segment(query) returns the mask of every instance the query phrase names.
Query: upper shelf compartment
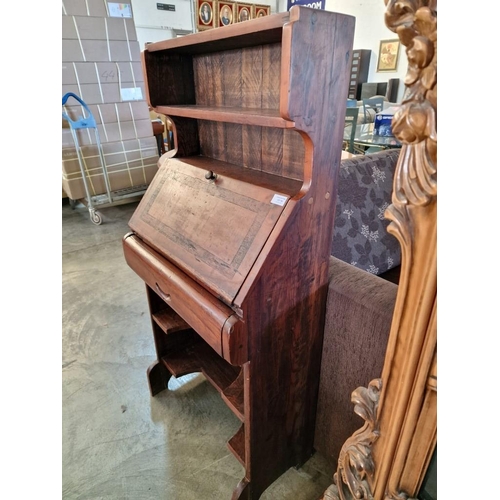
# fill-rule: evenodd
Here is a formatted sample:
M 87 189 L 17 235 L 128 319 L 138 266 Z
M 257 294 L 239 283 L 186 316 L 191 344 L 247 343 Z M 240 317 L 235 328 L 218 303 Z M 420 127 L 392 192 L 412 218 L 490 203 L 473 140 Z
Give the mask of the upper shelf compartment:
M 272 43 L 281 42 L 283 25 L 290 20 L 290 12 L 285 12 L 253 20 L 250 22 L 238 24 L 188 35 L 178 38 L 148 44 L 145 50 L 150 53 L 155 52 L 169 51 L 170 53 L 194 55 L 243 48 Z
M 158 112 L 169 116 L 256 126 L 290 129 L 295 127 L 294 121 L 284 118 L 280 112 L 280 95 L 282 66 L 283 38 L 283 26 L 291 21 L 294 13 L 286 12 L 267 17 L 194 34 L 179 38 L 148 44 L 142 54 L 148 104 Z

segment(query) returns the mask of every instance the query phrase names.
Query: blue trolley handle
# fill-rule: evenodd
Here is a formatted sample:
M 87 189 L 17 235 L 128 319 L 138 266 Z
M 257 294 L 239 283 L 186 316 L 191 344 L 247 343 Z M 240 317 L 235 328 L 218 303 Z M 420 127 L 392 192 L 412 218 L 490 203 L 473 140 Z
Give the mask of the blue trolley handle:
M 72 120 L 66 113 L 62 112 L 62 117 L 69 122 L 72 129 L 76 129 L 97 128 L 95 120 L 92 113 L 84 101 L 75 94 L 71 92 L 67 92 L 63 97 L 62 102 L 63 107 L 66 103 L 70 96 L 71 97 L 75 98 L 85 109 L 88 112 L 89 116 L 85 118 L 80 116 L 78 120 Z

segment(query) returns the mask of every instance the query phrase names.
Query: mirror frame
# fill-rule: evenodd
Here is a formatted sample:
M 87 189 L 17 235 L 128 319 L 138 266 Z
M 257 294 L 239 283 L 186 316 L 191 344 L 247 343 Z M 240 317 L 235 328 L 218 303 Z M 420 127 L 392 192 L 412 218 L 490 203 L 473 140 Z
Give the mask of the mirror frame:
M 392 202 L 384 214 L 391 222 L 387 230 L 399 240 L 402 251 L 401 275 L 381 378 L 372 380 L 367 387 L 360 387 L 353 391 L 351 398 L 355 412 L 365 420 L 364 426 L 346 440 L 341 450 L 333 484 L 325 491 L 322 500 L 372 499 L 377 500 L 400 500 L 417 497 L 437 443 L 437 0 L 386 0 L 385 24 L 399 37 L 408 57 L 408 70 L 404 81 L 406 88 L 401 107 L 392 120 L 393 134 L 403 143 L 394 178 Z

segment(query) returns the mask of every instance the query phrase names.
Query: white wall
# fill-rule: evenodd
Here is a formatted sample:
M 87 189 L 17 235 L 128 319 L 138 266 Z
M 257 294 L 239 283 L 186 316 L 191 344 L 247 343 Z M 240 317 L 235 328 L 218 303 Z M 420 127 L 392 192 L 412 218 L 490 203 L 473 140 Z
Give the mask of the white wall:
M 172 30 L 179 30 L 183 33 L 188 32 L 193 32 L 194 20 L 194 3 L 190 0 L 157 0 L 160 3 L 175 5 L 175 12 L 170 11 L 158 10 L 156 6 L 157 1 L 131 0 L 133 13 L 139 45 L 142 50 L 146 42 L 155 42 L 175 37 L 176 33 Z
M 405 89 L 403 80 L 407 71 L 407 58 L 404 45 L 400 47 L 397 71 L 393 72 L 377 72 L 377 65 L 380 42 L 381 40 L 398 39 L 397 35 L 386 27 L 385 22 L 385 17 L 386 7 L 383 0 L 326 0 L 325 10 L 352 15 L 356 18 L 354 41 L 353 49 L 368 49 L 372 50 L 369 73 L 368 78 L 368 82 L 386 82 L 392 78 L 399 78 L 398 97 L 397 102 L 401 102 Z
M 384 17 L 386 8 L 383 0 L 326 0 L 326 10 L 352 15 L 356 17 L 356 23 L 354 39 L 354 49 L 372 49 L 368 82 L 386 82 L 391 78 L 399 78 L 400 82 L 398 90 L 398 102 L 400 102 L 405 91 L 403 80 L 407 70 L 407 59 L 404 45 L 400 47 L 398 67 L 396 72 L 376 72 L 380 41 L 390 39 L 398 39 L 396 35 L 386 27 Z M 195 22 L 194 13 L 196 4 L 195 0 L 160 0 L 160 3 L 175 4 L 176 12 L 157 10 L 156 5 L 157 1 L 131 0 L 136 29 L 141 50 L 146 42 L 160 41 L 176 36 L 175 30 L 179 30 L 183 33 L 196 31 L 193 28 Z M 260 0 L 254 3 L 271 5 L 271 13 L 282 12 L 286 10 L 286 0 Z
M 397 102 L 401 102 L 405 89 L 403 81 L 407 70 L 407 59 L 404 46 L 400 45 L 400 50 L 398 62 L 397 71 L 393 72 L 376 72 L 380 42 L 381 40 L 398 39 L 398 36 L 386 27 L 384 17 L 386 8 L 383 0 L 326 0 L 325 5 L 325 10 L 351 15 L 356 18 L 354 41 L 353 49 L 368 49 L 372 50 L 369 73 L 368 78 L 368 82 L 386 82 L 392 78 L 398 78 L 400 81 L 398 89 L 398 95 Z M 285 12 L 288 0 L 278 0 L 279 4 L 279 12 Z
M 135 24 L 139 43 L 142 50 L 146 42 L 154 42 L 176 37 L 176 29 L 178 34 L 194 33 L 196 0 L 158 0 L 159 3 L 175 5 L 175 12 L 169 11 L 158 10 L 156 6 L 157 0 L 151 0 L 147 2 L 144 0 L 131 0 L 132 7 Z M 271 5 L 271 13 L 277 12 L 277 0 L 261 0 L 254 2 L 250 1 L 247 3 L 257 3 L 263 5 Z

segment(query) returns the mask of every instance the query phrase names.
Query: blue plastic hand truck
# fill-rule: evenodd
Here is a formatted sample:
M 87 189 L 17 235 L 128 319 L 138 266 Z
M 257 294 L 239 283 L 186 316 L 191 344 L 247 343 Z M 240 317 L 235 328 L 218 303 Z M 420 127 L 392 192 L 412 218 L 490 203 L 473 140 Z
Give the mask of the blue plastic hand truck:
M 144 194 L 148 185 L 143 185 L 132 188 L 123 189 L 112 192 L 110 188 L 110 184 L 102 147 L 96 123 L 92 113 L 84 101 L 74 93 L 69 92 L 64 95 L 62 101 L 63 111 L 62 116 L 69 124 L 77 153 L 79 165 L 86 195 L 85 199 L 80 201 L 88 208 L 91 221 L 98 226 L 102 223 L 102 215 L 96 210 L 95 206 L 111 206 L 133 201 Z M 96 142 L 99 154 L 101 166 L 105 184 L 106 194 L 94 195 L 93 197 L 90 193 L 78 136 L 76 131 L 80 129 L 93 129 L 95 133 Z M 70 97 L 76 99 L 80 105 L 84 108 L 87 115 L 85 118 L 81 116 L 76 120 L 72 120 L 64 110 L 64 106 Z

